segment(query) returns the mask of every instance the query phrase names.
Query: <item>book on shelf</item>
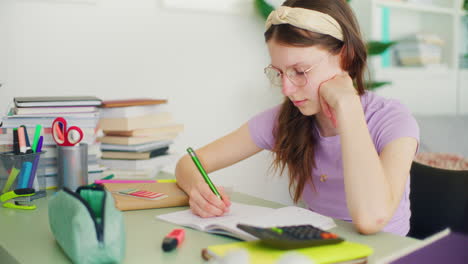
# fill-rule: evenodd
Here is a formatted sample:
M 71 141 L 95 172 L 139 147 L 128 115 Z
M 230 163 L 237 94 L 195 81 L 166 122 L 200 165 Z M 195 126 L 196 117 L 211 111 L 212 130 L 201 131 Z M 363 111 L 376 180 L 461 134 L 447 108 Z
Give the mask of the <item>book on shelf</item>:
M 98 98 L 94 96 L 40 96 L 36 97 L 14 97 L 14 103 L 16 107 L 32 107 L 53 106 L 97 106 L 101 105 L 102 101 Z
M 415 56 L 409 57 L 411 56 L 407 56 L 405 57 L 399 57 L 398 60 L 398 64 L 402 66 L 420 66 L 441 65 L 441 59 L 440 57 L 420 56 Z
M 154 150 L 146 152 L 137 152 L 115 151 L 102 151 L 102 155 L 101 158 L 104 159 L 132 159 L 148 159 L 166 154 L 169 148 L 170 147 L 164 147 L 162 148 L 154 149 Z
M 403 52 L 404 51 L 409 53 L 426 54 L 440 54 L 442 50 L 442 47 L 437 45 L 419 42 L 414 42 L 416 43 L 398 43 L 393 47 L 396 49 Z
M 184 125 L 180 124 L 168 123 L 170 124 L 165 124 L 151 128 L 142 129 L 138 129 L 126 131 L 104 130 L 103 133 L 107 136 L 125 136 L 129 137 L 134 136 L 146 136 L 163 133 L 179 133 L 183 131 L 184 129 Z
M 65 113 L 69 114 L 74 113 L 88 113 L 93 112 L 91 113 L 97 112 L 98 108 L 94 106 L 79 106 L 75 107 L 31 107 L 27 108 L 21 107 L 22 108 L 16 107 L 12 108 L 13 110 L 13 114 L 16 115 L 36 115 L 59 114 L 63 115 Z
M 422 43 L 435 45 L 440 46 L 444 46 L 445 42 L 438 34 L 430 33 L 426 33 L 418 32 L 420 33 L 411 34 L 399 39 L 397 44 L 416 43 Z
M 110 169 L 129 170 L 144 170 L 157 168 L 161 168 L 172 162 L 176 159 L 176 156 L 172 154 L 167 154 L 144 160 L 128 160 L 106 159 L 102 159 L 98 162 L 102 165 Z
M 347 241 L 335 244 L 326 245 L 302 248 L 298 249 L 285 250 L 269 247 L 259 241 L 245 241 L 216 245 L 212 245 L 202 250 L 202 257 L 206 260 L 220 260 L 230 254 L 244 254 L 245 258 L 249 260 L 249 263 L 275 264 L 280 263 L 303 263 L 326 264 L 362 264 L 367 263 L 368 258 L 373 252 L 372 248 L 363 244 Z
M 444 45 L 444 41 L 437 34 L 417 33 L 400 39 L 397 43 L 393 48 L 398 64 L 402 66 L 424 66 L 434 64 L 440 64 L 442 60 L 442 46 Z
M 140 98 L 136 98 L 134 99 L 127 99 L 107 100 L 103 101 L 101 107 L 104 108 L 112 108 L 123 107 L 136 106 L 149 105 L 153 105 L 166 104 L 168 100 L 164 99 Z
M 228 213 L 222 216 L 209 218 L 203 218 L 193 214 L 190 209 L 156 216 L 156 218 L 172 223 L 193 228 L 205 232 L 225 235 L 248 241 L 257 239 L 253 236 L 235 226 L 240 223 L 261 227 L 266 227 L 295 225 L 310 224 L 322 229 L 327 230 L 336 226 L 332 218 L 310 211 L 310 210 L 294 206 L 290 206 L 277 209 L 265 207 L 249 205 L 233 202 Z
M 158 113 L 155 113 L 148 115 L 133 117 L 125 118 L 127 117 L 117 118 L 101 118 L 99 121 L 99 127 L 103 130 L 109 130 L 126 131 L 138 129 L 150 128 L 159 126 L 163 124 L 171 121 L 172 115 L 168 112 L 162 112 Z
M 161 141 L 156 141 L 143 144 L 131 145 L 106 144 L 105 143 L 101 144 L 101 150 L 106 151 L 118 151 L 139 152 L 144 152 L 159 148 L 168 146 L 172 144 L 174 142 L 171 140 L 163 140 Z
M 111 136 L 104 136 L 97 139 L 101 142 L 101 143 L 123 145 L 134 145 L 163 140 L 171 140 L 176 138 L 178 134 L 176 133 L 162 133 L 164 134 L 159 134 L 148 136 L 129 137 Z

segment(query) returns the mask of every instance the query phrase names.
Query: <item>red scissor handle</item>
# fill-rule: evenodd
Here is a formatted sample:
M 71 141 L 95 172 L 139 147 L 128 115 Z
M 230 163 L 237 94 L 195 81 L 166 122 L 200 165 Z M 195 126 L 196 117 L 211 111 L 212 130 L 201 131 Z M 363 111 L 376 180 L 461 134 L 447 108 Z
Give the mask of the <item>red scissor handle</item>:
M 64 146 L 73 146 L 79 143 L 83 139 L 84 135 L 82 129 L 76 126 L 72 126 L 67 129 L 67 121 L 62 117 L 58 117 L 53 121 L 52 128 L 52 132 L 53 138 L 57 145 Z

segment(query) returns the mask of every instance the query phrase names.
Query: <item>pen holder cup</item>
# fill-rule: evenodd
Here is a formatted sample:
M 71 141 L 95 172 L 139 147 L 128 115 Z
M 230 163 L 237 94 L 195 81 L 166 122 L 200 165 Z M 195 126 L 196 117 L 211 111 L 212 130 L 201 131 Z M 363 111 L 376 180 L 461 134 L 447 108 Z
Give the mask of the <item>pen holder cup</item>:
M 2 194 L 13 190 L 25 188 L 34 188 L 37 193 L 41 191 L 45 192 L 46 187 L 45 178 L 45 167 L 40 165 L 40 157 L 44 152 L 25 154 L 20 154 L 16 155 L 10 151 L 5 153 L 0 153 L 0 194 Z
M 66 187 L 75 192 L 77 188 L 84 185 L 87 185 L 88 177 L 88 145 L 84 143 L 80 143 L 79 145 L 71 146 L 57 146 L 57 163 L 58 189 L 62 189 Z

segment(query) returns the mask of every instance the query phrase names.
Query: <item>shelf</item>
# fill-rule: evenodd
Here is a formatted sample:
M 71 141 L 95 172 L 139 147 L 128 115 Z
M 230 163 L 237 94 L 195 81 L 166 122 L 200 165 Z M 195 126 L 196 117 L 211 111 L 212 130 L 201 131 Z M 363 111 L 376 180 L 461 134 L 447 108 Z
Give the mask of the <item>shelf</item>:
M 450 78 L 455 76 L 455 70 L 445 66 L 430 66 L 428 67 L 395 67 L 381 68 L 381 67 L 372 69 L 375 75 L 376 79 L 384 79 L 405 78 L 410 78 L 414 77 L 419 78 L 423 76 L 428 76 L 440 78 Z
M 451 15 L 455 14 L 455 9 L 451 8 L 437 7 L 439 6 L 431 5 L 427 5 L 414 3 L 400 2 L 381 0 L 375 0 L 375 3 L 379 6 L 384 7 L 395 8 L 413 11 L 422 12 Z
M 442 49 L 441 60 L 442 64 L 423 67 L 400 67 L 396 65 L 397 61 L 394 53 L 390 52 L 390 62 L 391 66 L 382 68 L 384 58 L 377 56 L 369 59 L 369 66 L 370 76 L 373 81 L 388 81 L 392 83 L 389 87 L 379 90 L 384 95 L 401 100 L 414 111 L 421 113 L 468 113 L 468 69 L 460 69 L 461 61 L 458 54 L 466 52 L 467 31 L 468 11 L 461 7 L 462 0 L 357 0 L 353 2 L 362 2 L 358 5 L 360 13 L 361 25 L 365 25 L 365 35 L 377 40 L 388 39 L 397 41 L 420 32 L 436 34 L 446 42 Z M 421 100 L 421 96 L 431 96 L 437 104 L 428 104 L 426 100 Z

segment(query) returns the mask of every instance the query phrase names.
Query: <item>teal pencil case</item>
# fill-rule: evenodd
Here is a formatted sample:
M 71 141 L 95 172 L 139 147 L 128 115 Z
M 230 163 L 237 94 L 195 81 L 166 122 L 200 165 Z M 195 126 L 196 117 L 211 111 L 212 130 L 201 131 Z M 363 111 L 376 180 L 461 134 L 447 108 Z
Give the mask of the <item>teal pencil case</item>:
M 125 252 L 125 230 L 122 212 L 118 211 L 115 207 L 112 195 L 101 186 L 90 187 L 88 186 L 81 186 L 74 192 L 65 188 L 54 195 L 49 202 L 48 207 L 49 220 L 50 228 L 57 242 L 73 263 L 84 264 L 115 263 L 119 263 L 123 260 Z

